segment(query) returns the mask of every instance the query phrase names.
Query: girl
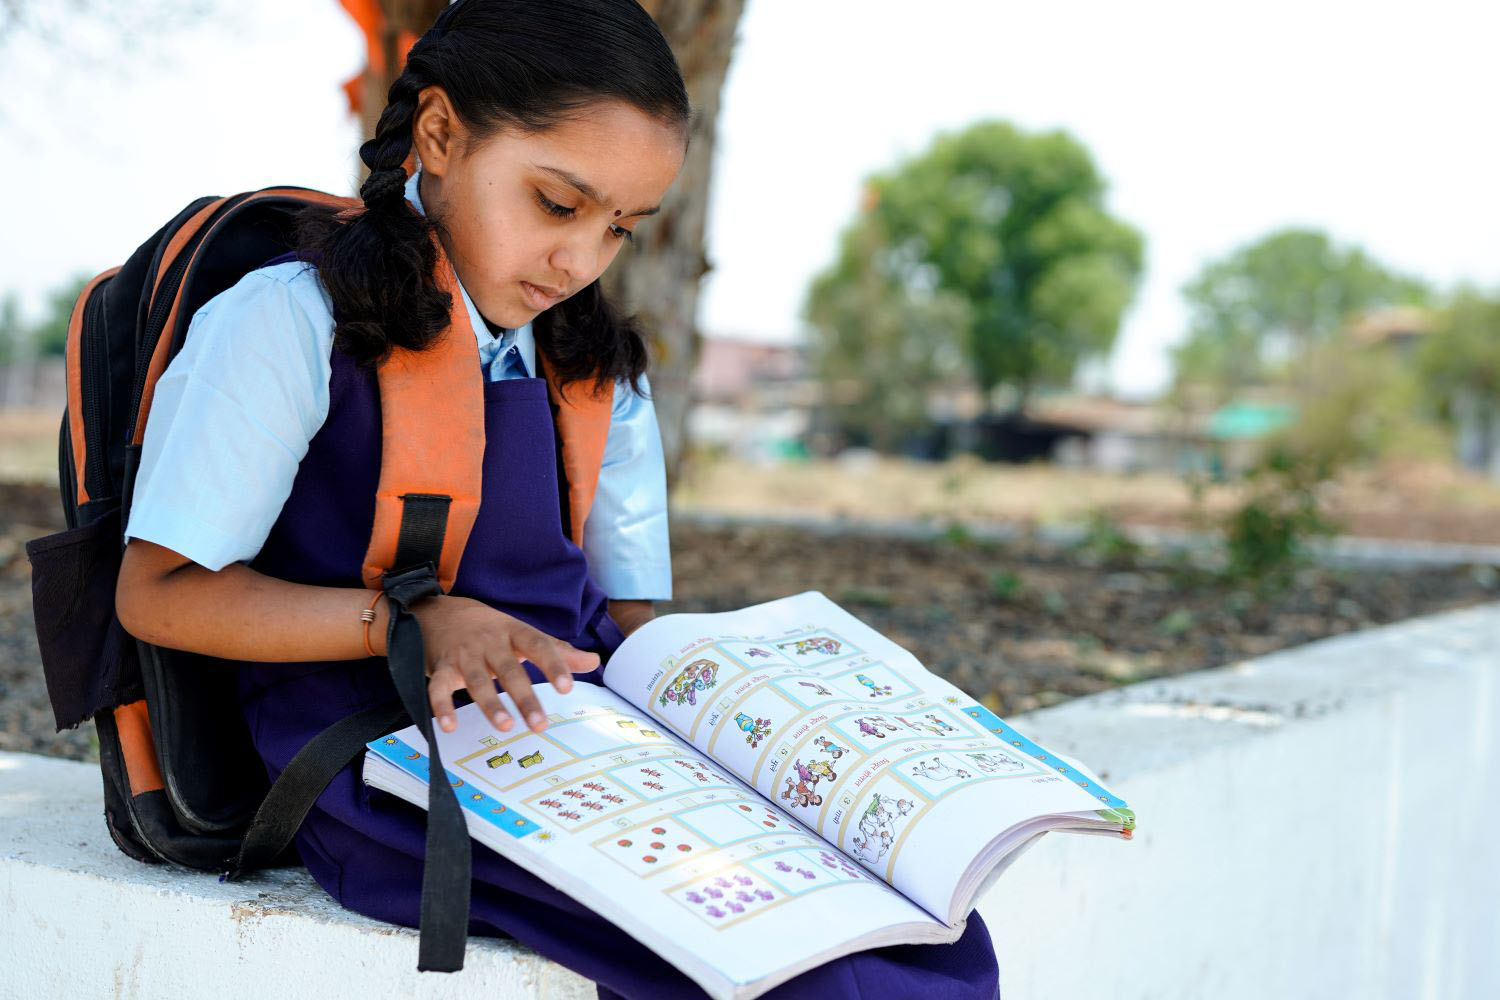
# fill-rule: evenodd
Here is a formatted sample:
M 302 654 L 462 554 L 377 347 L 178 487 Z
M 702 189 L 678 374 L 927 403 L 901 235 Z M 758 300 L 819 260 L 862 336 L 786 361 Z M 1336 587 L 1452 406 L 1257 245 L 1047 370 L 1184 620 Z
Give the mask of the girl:
M 440 725 L 451 730 L 454 692 L 466 691 L 503 732 L 517 725 L 498 699 L 497 681 L 533 731 L 546 726 L 531 683 L 599 682 L 609 653 L 670 594 L 663 465 L 654 413 L 647 398 L 642 337 L 601 298 L 597 279 L 676 179 L 685 155 L 690 111 L 679 68 L 657 27 L 633 0 L 458 0 L 416 44 L 362 157 L 371 172 L 360 192 L 367 210 L 353 219 L 315 212 L 302 225 L 303 258 L 257 269 L 196 312 L 184 347 L 158 382 L 151 406 L 116 598 L 120 622 L 144 641 L 238 661 L 240 702 L 251 737 L 273 780 L 312 735 L 353 712 L 397 699 L 382 657 L 389 602 L 376 599 L 374 624 L 361 628 L 370 599 L 359 572 L 371 529 L 382 430 L 374 369 L 395 345 L 419 351 L 448 325 L 450 310 L 466 310 L 477 339 L 486 393 L 482 503 L 450 593 L 414 605 L 426 642 L 429 702 Z M 474 847 L 470 931 L 508 936 L 598 982 L 600 997 L 700 996 L 696 986 L 608 921 L 477 843 Z M 330 784 L 300 828 L 295 843 L 313 878 L 346 908 L 409 927 L 418 923 L 424 836 L 422 812 L 366 787 L 350 765 Z M 995 959 L 978 916 L 955 945 L 896 947 L 840 959 L 783 985 L 773 995 L 995 997 Z M 562 381 L 615 387 L 611 423 L 582 549 L 568 539 L 559 520 L 553 421 L 538 366 L 545 361 Z M 459 302 L 440 290 L 436 269 L 452 264 Z M 420 168 L 408 179 L 403 165 L 414 152 Z

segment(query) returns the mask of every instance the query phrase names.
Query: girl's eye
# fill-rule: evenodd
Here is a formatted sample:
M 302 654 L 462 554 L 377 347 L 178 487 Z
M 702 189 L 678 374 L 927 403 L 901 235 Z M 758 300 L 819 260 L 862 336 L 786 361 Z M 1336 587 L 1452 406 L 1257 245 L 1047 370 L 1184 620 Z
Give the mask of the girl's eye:
M 553 202 L 537 190 L 536 197 L 540 207 L 551 215 L 561 218 L 570 218 L 575 214 L 576 208 L 563 206 Z M 634 241 L 633 233 L 629 230 L 617 225 L 612 225 L 609 232 L 616 238 L 630 242 Z
M 564 218 L 570 217 L 574 214 L 575 209 L 571 207 L 567 207 L 556 204 L 537 191 L 536 195 L 538 202 L 544 210 L 553 215 Z

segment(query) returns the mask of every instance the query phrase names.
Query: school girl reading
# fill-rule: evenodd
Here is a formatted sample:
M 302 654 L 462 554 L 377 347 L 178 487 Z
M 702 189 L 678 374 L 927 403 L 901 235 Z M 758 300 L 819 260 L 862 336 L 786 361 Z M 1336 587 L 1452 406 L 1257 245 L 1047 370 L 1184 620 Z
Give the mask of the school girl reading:
M 203 306 L 152 397 L 116 599 L 120 623 L 144 641 L 237 662 L 239 702 L 254 745 L 273 780 L 311 737 L 350 714 L 397 698 L 383 661 L 388 603 L 361 581 L 381 457 L 381 407 L 375 370 L 394 348 L 421 351 L 462 311 L 476 339 L 485 410 L 481 502 L 450 591 L 413 604 L 425 641 L 428 698 L 440 726 L 451 729 L 455 692 L 467 692 L 500 730 L 546 727 L 531 684 L 598 683 L 612 650 L 670 594 L 663 462 L 640 332 L 602 298 L 597 279 L 657 209 L 684 162 L 690 111 L 681 73 L 659 29 L 634 0 L 458 0 L 414 46 L 362 157 L 369 168 L 361 214 L 309 213 L 300 226 L 298 255 L 257 269 Z M 616 926 L 481 845 L 474 845 L 470 932 L 510 937 L 597 982 L 601 998 L 701 996 L 699 988 Z M 425 814 L 362 783 L 356 763 L 338 773 L 299 828 L 295 844 L 314 879 L 346 908 L 406 926 L 418 925 Z M 997 971 L 987 931 L 976 913 L 958 943 L 881 949 L 841 958 L 782 985 L 771 996 L 977 998 L 997 996 Z M 613 388 L 607 437 L 580 546 L 559 518 L 556 440 L 544 369 L 561 383 Z M 513 697 L 520 720 L 502 709 L 496 685 Z M 449 266 L 459 294 L 442 291 Z M 431 440 L 434 454 L 458 439 Z

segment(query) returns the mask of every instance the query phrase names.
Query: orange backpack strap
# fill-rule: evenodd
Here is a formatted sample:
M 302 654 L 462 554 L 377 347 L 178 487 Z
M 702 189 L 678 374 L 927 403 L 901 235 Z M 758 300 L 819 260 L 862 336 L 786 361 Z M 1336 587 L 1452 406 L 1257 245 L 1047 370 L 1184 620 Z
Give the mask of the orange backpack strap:
M 380 589 L 385 571 L 407 569 L 440 550 L 437 579 L 444 592 L 451 590 L 464 549 L 479 509 L 485 443 L 483 381 L 476 340 L 450 263 L 439 245 L 435 275 L 439 286 L 453 298 L 449 325 L 431 346 L 419 351 L 396 348 L 378 370 L 382 428 L 382 464 L 376 498 L 374 528 L 363 566 L 363 581 L 368 588 Z
M 542 351 L 537 351 L 538 364 L 546 378 L 561 448 L 570 536 L 575 543 L 582 547 L 584 526 L 594 499 L 612 414 L 614 386 L 612 382 L 597 390 L 588 380 L 573 383 L 565 389 L 561 388 L 551 364 Z
M 67 396 L 66 414 L 70 425 L 70 437 L 76 481 L 75 505 L 81 506 L 91 499 L 88 490 L 87 477 L 83 471 L 87 468 L 85 420 L 85 409 L 83 401 L 83 363 L 82 333 L 86 304 L 97 287 L 118 273 L 122 268 L 115 267 L 98 274 L 88 282 L 77 298 L 70 318 L 65 350 L 66 354 L 65 369 Z

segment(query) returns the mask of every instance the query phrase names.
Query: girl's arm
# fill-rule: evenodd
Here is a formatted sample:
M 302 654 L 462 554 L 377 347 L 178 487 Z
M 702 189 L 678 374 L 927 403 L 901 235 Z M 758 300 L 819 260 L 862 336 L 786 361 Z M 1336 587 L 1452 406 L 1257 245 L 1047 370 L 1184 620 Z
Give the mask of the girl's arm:
M 648 600 L 608 600 L 608 613 L 620 627 L 624 634 L 628 636 L 637 628 L 655 617 L 653 602 Z
M 360 612 L 368 606 L 373 592 L 362 588 L 337 588 L 293 583 L 262 574 L 239 562 L 213 572 L 168 548 L 135 537 L 127 544 L 117 583 L 116 609 L 123 628 L 145 642 L 222 658 L 268 662 L 340 660 L 366 657 Z M 534 662 L 560 693 L 571 689 L 571 672 L 585 672 L 599 666 L 598 654 L 581 651 L 481 602 L 462 597 L 446 596 L 419 601 L 412 606 L 424 632 L 430 700 L 442 729 L 454 729 L 452 693 L 465 688 L 502 732 L 513 724 L 493 687 L 498 678 L 534 731 L 545 729 L 545 718 L 521 661 Z M 377 655 L 384 655 L 389 601 L 379 600 L 369 639 Z

